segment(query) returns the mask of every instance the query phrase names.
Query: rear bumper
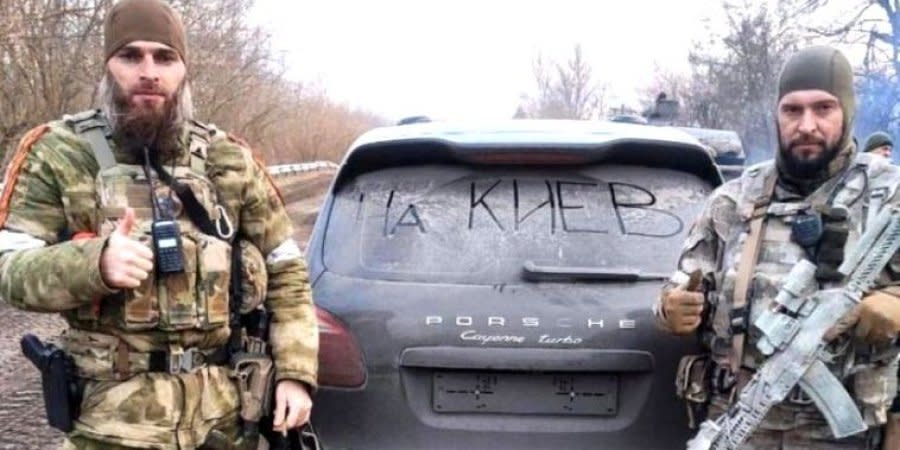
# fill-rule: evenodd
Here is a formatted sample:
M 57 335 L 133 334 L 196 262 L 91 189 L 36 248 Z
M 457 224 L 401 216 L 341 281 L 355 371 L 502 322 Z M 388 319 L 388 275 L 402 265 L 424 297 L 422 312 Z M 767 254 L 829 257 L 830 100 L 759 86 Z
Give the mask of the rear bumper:
M 312 419 L 326 449 L 487 449 L 492 450 L 527 449 L 682 449 L 690 434 L 686 424 L 684 410 L 675 397 L 669 370 L 643 374 L 644 380 L 632 379 L 632 385 L 622 385 L 620 389 L 640 389 L 644 383 L 646 392 L 636 394 L 646 398 L 646 403 L 632 410 L 620 408 L 619 415 L 609 418 L 585 416 L 514 416 L 499 414 L 438 414 L 431 410 L 430 397 L 431 369 L 405 368 L 400 373 L 386 374 L 371 374 L 366 389 L 357 391 L 321 389 L 316 396 Z

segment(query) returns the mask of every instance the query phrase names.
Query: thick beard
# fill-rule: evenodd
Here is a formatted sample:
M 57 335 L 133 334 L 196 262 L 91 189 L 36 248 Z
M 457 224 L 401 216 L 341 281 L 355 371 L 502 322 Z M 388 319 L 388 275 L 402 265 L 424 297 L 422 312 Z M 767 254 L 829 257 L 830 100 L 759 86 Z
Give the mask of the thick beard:
M 784 165 L 783 169 L 792 177 L 799 180 L 808 180 L 813 181 L 826 176 L 831 162 L 836 156 L 840 150 L 839 145 L 825 146 L 824 151 L 818 156 L 814 158 L 804 160 L 797 157 L 793 154 L 792 149 L 795 145 L 802 145 L 799 143 L 793 142 L 786 146 L 783 142 L 779 150 L 781 153 L 782 161 Z
M 110 122 L 113 140 L 122 148 L 139 159 L 143 159 L 143 149 L 146 145 L 154 156 L 165 162 L 177 157 L 181 152 L 180 138 L 185 121 L 191 118 L 192 112 L 190 89 L 186 79 L 173 95 L 167 98 L 161 108 L 136 107 L 131 104 L 127 94 L 108 72 L 102 80 L 99 92 L 101 107 Z

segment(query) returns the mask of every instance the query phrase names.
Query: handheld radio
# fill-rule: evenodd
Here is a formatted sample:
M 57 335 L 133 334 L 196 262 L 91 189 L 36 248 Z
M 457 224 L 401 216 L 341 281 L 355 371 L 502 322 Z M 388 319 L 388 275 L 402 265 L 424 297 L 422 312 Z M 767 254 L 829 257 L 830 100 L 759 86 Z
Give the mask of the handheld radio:
M 180 273 L 184 271 L 184 261 L 179 223 L 171 217 L 161 218 L 154 182 L 149 169 L 150 163 L 148 149 L 145 145 L 144 150 L 145 161 L 144 170 L 149 182 L 153 219 L 151 226 L 151 232 L 154 249 L 155 265 L 159 274 Z

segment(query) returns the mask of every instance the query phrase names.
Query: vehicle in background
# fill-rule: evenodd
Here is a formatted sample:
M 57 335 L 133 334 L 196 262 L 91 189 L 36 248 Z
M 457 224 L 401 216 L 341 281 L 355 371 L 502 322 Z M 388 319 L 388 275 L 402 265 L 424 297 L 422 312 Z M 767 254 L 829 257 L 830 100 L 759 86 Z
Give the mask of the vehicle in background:
M 738 177 L 744 171 L 746 157 L 740 136 L 735 131 L 685 127 L 675 127 L 691 135 L 710 148 L 715 152 L 714 158 L 724 177 L 727 180 Z
M 396 125 L 407 125 L 419 123 L 427 123 L 433 121 L 430 117 L 423 115 L 413 116 L 405 117 L 398 121 Z
M 744 168 L 746 156 L 740 136 L 734 131 L 729 130 L 711 129 L 679 125 L 680 104 L 677 100 L 670 98 L 664 93 L 660 93 L 657 98 L 655 104 L 643 113 L 649 125 L 667 126 L 679 129 L 695 137 L 713 152 L 716 163 L 720 168 L 726 180 L 739 177 Z
M 590 121 L 512 121 L 491 124 L 424 123 L 375 129 L 359 137 L 348 152 L 325 199 L 307 248 L 310 278 L 320 326 L 320 385 L 312 418 L 325 448 L 538 449 L 586 448 L 673 449 L 689 438 L 684 405 L 674 395 L 674 378 L 679 357 L 697 350 L 698 341 L 657 331 L 651 309 L 663 281 L 671 274 L 689 227 L 711 191 L 723 181 L 705 145 L 683 132 L 672 128 Z
M 625 123 L 640 124 L 645 125 L 649 123 L 647 119 L 639 115 L 633 114 L 618 114 L 609 119 L 610 122 Z

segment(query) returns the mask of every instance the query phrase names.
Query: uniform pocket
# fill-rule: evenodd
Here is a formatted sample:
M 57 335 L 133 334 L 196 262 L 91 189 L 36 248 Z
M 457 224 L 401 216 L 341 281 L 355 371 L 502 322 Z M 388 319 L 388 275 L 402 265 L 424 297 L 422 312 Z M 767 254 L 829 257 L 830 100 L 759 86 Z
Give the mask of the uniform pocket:
M 61 336 L 61 346 L 72 359 L 76 368 L 77 375 L 82 378 L 97 380 L 114 380 L 114 361 L 119 341 L 116 337 L 99 333 L 92 333 L 73 329 L 69 329 Z
M 146 373 L 137 375 L 125 381 L 93 381 L 86 384 L 77 426 L 77 433 L 131 447 L 150 448 L 172 448 L 175 430 L 182 417 L 181 406 L 185 398 L 177 379 L 167 374 Z
M 686 404 L 690 428 L 695 429 L 706 419 L 710 395 L 709 388 L 711 384 L 709 378 L 713 362 L 708 354 L 700 354 L 696 355 L 686 355 L 680 359 L 676 375 L 676 395 L 683 400 Z
M 128 330 L 144 330 L 153 328 L 158 325 L 160 318 L 160 312 L 157 291 L 157 282 L 154 271 L 150 271 L 148 278 L 142 282 L 138 288 L 124 290 L 124 310 L 123 314 L 124 328 Z M 145 235 L 138 238 L 141 243 L 150 246 L 150 238 Z M 113 302 L 118 301 L 115 299 L 111 299 Z
M 865 421 L 868 426 L 880 426 L 887 422 L 889 409 L 894 399 L 897 395 L 897 364 L 878 365 L 870 364 L 855 374 L 853 378 L 854 396 Z
M 177 330 L 197 327 L 197 264 L 198 240 L 192 235 L 182 235 L 182 255 L 184 259 L 184 271 L 180 273 L 173 273 L 161 275 L 160 284 L 161 291 L 159 296 L 164 316 L 163 325 L 164 329 Z
M 204 322 L 202 326 L 206 329 L 219 327 L 228 322 L 229 314 L 229 293 L 231 258 L 231 244 L 220 239 L 202 235 L 198 242 L 198 259 L 200 279 L 200 285 L 198 290 L 202 303 Z
M 200 376 L 202 376 L 203 387 L 200 407 L 201 419 L 205 421 L 220 419 L 236 413 L 239 407 L 240 402 L 236 385 L 234 381 L 230 378 L 226 368 L 217 366 L 210 366 L 209 368 L 200 372 Z

